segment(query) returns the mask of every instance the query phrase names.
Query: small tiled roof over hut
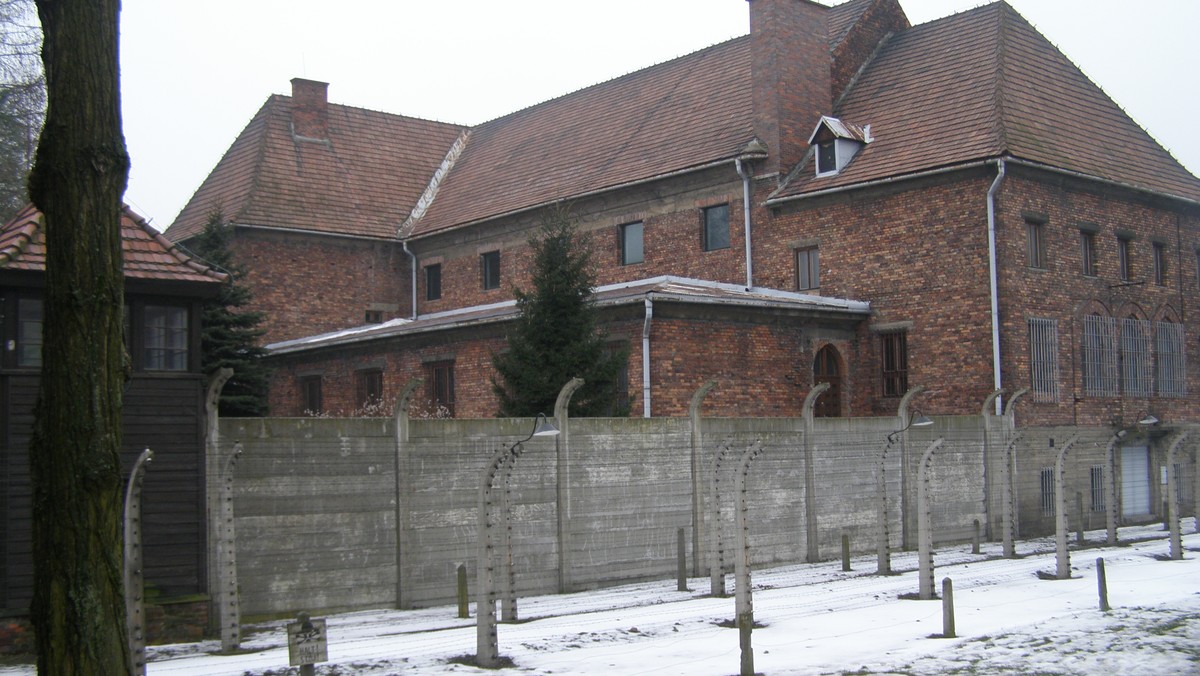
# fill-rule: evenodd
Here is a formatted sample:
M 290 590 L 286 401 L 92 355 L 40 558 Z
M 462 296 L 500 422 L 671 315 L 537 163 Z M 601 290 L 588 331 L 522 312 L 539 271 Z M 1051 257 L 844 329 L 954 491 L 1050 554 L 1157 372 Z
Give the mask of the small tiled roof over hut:
M 126 206 L 122 209 L 121 226 L 124 273 L 127 280 L 139 280 L 159 282 L 211 285 L 214 293 L 217 285 L 226 279 L 227 275 L 196 261 L 154 229 L 140 216 Z M 0 270 L 23 271 L 41 273 L 45 271 L 46 249 L 43 214 L 34 206 L 28 205 L 0 229 Z

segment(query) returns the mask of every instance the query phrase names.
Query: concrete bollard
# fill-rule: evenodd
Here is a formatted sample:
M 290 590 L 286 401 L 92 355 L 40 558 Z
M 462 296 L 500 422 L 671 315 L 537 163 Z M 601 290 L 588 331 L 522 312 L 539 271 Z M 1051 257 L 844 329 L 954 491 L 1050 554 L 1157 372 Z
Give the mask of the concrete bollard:
M 948 577 L 943 579 L 942 585 L 943 615 L 943 638 L 955 638 L 956 634 L 953 599 L 952 582 Z
M 681 527 L 677 529 L 677 591 L 688 591 L 687 582 L 687 569 L 686 540 L 685 529 Z
M 468 588 L 467 583 L 467 568 L 464 562 L 457 567 L 457 586 L 458 618 L 469 618 Z
M 1096 563 L 1099 600 L 1099 606 L 1100 610 L 1106 612 L 1111 610 L 1108 599 L 1106 576 L 1104 562 L 1104 558 L 1097 558 Z
M 851 571 L 850 550 L 849 538 L 848 534 L 843 533 L 841 537 L 842 567 L 842 571 L 845 572 Z

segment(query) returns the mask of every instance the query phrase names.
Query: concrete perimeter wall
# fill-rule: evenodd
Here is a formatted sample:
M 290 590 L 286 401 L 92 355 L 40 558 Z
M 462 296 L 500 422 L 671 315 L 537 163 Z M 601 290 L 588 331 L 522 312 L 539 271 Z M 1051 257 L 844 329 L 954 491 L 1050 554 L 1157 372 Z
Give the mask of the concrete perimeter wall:
M 576 590 L 675 575 L 678 528 L 685 528 L 691 575 L 707 575 L 710 538 L 721 537 L 730 567 L 735 476 L 743 451 L 758 440 L 764 449 L 747 474 L 752 557 L 756 565 L 806 561 L 808 508 L 814 509 L 820 558 L 837 557 L 843 532 L 849 535 L 855 551 L 874 550 L 876 534 L 876 465 L 894 418 L 817 419 L 811 438 L 815 489 L 811 501 L 806 493 L 802 419 L 704 419 L 695 482 L 692 473 L 692 438 L 689 419 L 571 419 L 568 437 L 535 438 L 525 443 L 509 479 L 513 519 L 513 555 L 518 595 Z M 238 578 L 242 612 L 249 617 L 376 607 L 423 607 L 454 602 L 457 565 L 466 563 L 473 591 L 478 542 L 478 503 L 483 470 L 496 450 L 528 435 L 531 420 L 411 420 L 406 440 L 397 441 L 394 419 L 297 419 L 221 420 L 222 453 L 239 441 L 244 451 L 235 470 L 234 495 Z M 985 520 L 982 429 L 979 418 L 944 418 L 934 427 L 910 431 L 889 454 L 886 474 L 892 547 L 916 541 L 902 515 L 913 512 L 917 463 L 930 440 L 944 436 L 946 463 L 935 463 L 933 521 L 937 540 L 970 538 L 973 519 Z M 729 449 L 719 471 L 719 520 L 712 505 L 714 459 L 722 446 Z

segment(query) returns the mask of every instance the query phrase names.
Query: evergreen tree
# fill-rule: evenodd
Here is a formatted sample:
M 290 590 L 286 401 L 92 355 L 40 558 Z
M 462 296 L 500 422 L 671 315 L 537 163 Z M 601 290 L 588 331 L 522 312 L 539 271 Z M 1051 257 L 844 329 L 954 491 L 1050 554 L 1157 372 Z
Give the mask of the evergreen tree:
M 259 327 L 264 318 L 263 312 L 241 310 L 251 301 L 251 290 L 241 283 L 246 271 L 236 263 L 230 248 L 232 230 L 219 210 L 210 213 L 202 231 L 192 242 L 193 253 L 204 261 L 229 275 L 216 298 L 206 301 L 203 312 L 202 341 L 202 368 L 208 377 L 223 367 L 233 368 L 234 374 L 223 388 L 219 403 L 219 415 L 233 417 L 258 417 L 266 414 L 269 372 L 262 362 L 265 351 L 257 342 L 266 330 Z
M 579 416 L 628 415 L 628 404 L 617 400 L 617 384 L 624 371 L 629 349 L 609 350 L 596 330 L 597 312 L 591 300 L 594 281 L 589 240 L 577 233 L 573 217 L 566 209 L 557 209 L 545 216 L 540 227 L 529 241 L 534 256 L 531 293 L 515 288 L 514 293 L 520 314 L 507 338 L 508 351 L 492 355 L 497 376 L 493 378 L 493 388 L 500 401 L 500 415 L 509 417 L 532 416 L 540 412 L 551 413 L 561 388 L 573 377 L 582 377 L 586 384 L 572 396 L 570 414 Z

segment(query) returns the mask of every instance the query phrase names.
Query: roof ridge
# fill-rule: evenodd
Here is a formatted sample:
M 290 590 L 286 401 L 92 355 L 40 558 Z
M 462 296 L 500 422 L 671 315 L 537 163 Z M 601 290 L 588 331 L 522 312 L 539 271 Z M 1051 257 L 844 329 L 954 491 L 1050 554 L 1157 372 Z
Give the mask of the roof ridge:
M 657 63 L 650 64 L 611 78 L 569 91 L 539 102 L 534 103 L 491 119 L 483 121 L 469 128 L 476 129 L 505 119 L 571 96 L 607 85 L 620 80 L 642 74 L 646 72 L 684 59 L 696 57 L 701 54 L 709 51 L 728 46 L 735 42 L 749 40 L 750 34 L 744 34 L 683 54 L 671 58 Z
M 471 134 L 471 128 L 466 128 L 461 131 L 458 137 L 448 150 L 441 163 L 430 178 L 429 182 L 416 204 L 406 219 L 397 229 L 396 235 L 398 239 L 405 239 L 410 238 L 418 221 L 423 217 L 435 200 L 441 184 L 450 173 L 466 146 Z

